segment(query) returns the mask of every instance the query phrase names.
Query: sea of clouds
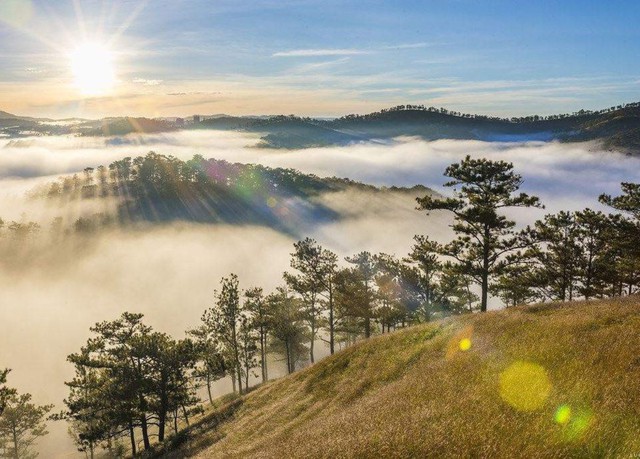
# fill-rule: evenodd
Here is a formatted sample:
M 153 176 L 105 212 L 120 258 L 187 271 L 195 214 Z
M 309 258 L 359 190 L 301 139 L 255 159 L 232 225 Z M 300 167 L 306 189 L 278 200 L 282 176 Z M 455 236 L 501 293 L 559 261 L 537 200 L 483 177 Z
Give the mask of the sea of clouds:
M 45 245 L 24 259 L 24 269 L 0 269 L 0 324 L 0 366 L 14 368 L 9 381 L 21 390 L 31 392 L 38 403 L 55 403 L 59 409 L 66 392 L 63 382 L 73 375 L 65 356 L 78 350 L 89 336 L 89 327 L 98 321 L 114 319 L 124 311 L 144 312 L 150 324 L 177 337 L 196 324 L 205 308 L 211 305 L 220 278 L 233 271 L 239 275 L 243 289 L 259 284 L 269 291 L 281 282 L 281 273 L 288 268 L 294 237 L 264 227 L 190 224 L 185 223 L 134 230 L 115 230 L 92 239 L 77 250 L 67 245 Z M 430 142 L 413 138 L 400 138 L 391 142 L 299 150 L 273 150 L 257 148 L 258 136 L 231 132 L 207 131 L 183 132 L 158 135 L 136 135 L 115 139 L 72 137 L 38 137 L 0 141 L 0 217 L 6 221 L 27 218 L 46 221 L 64 210 L 24 199 L 25 192 L 39 183 L 128 156 L 135 157 L 151 151 L 187 159 L 195 154 L 234 162 L 259 163 L 274 167 L 290 167 L 321 176 L 345 177 L 380 186 L 412 186 L 420 183 L 446 195 L 443 173 L 446 166 L 468 155 L 514 162 L 516 171 L 524 176 L 523 191 L 540 196 L 547 209 L 513 213 L 524 224 L 561 209 L 601 208 L 596 199 L 603 192 L 616 194 L 621 181 L 640 181 L 640 159 L 602 150 L 596 144 L 566 144 L 537 142 L 515 143 L 442 140 Z M 308 235 L 343 256 L 365 250 L 406 255 L 414 234 L 428 234 L 442 241 L 449 237 L 449 217 L 438 213 L 428 216 L 415 210 L 415 196 L 401 193 L 379 194 L 348 191 L 321 195 L 318 200 L 343 215 L 343 219 L 314 226 Z M 66 434 L 66 426 L 59 424 L 50 428 L 52 434 L 40 443 L 45 457 L 67 457 L 75 451 Z

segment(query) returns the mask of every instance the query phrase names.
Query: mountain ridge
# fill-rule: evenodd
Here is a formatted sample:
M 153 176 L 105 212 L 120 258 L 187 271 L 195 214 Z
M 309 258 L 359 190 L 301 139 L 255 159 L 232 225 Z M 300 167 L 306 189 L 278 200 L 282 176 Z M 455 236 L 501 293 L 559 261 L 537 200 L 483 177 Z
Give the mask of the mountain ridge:
M 399 137 L 417 137 L 427 141 L 445 139 L 509 142 L 518 141 L 599 142 L 603 148 L 631 154 L 640 154 L 640 103 L 630 103 L 596 111 L 581 110 L 570 114 L 505 118 L 483 115 L 462 113 L 420 105 L 402 105 L 363 115 L 348 115 L 330 120 L 290 115 L 264 116 L 241 116 L 221 115 L 196 117 L 192 119 L 176 118 L 173 122 L 169 118 L 113 117 L 96 120 L 83 120 L 67 126 L 53 126 L 40 119 L 21 117 L 0 111 L 0 133 L 7 137 L 18 137 L 37 133 L 48 135 L 71 133 L 88 136 L 116 137 L 136 133 L 152 133 L 199 129 L 225 130 L 254 133 L 260 136 L 258 147 L 281 149 L 298 149 L 348 145 L 365 142 L 388 142 Z

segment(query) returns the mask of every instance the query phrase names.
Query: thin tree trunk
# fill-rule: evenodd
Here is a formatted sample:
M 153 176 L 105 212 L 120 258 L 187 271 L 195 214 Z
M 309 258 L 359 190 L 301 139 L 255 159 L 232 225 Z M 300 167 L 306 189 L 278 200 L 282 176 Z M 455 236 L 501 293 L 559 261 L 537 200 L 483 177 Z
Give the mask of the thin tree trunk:
M 311 328 L 310 349 L 310 362 L 312 365 L 315 361 L 314 358 L 314 344 L 316 333 L 316 320 L 315 313 L 316 315 L 315 304 L 315 297 L 313 297 L 312 302 L 312 311 L 310 327 Z
M 239 393 L 240 395 L 243 393 L 242 376 L 242 372 L 240 364 L 240 363 L 238 360 L 236 367 L 238 384 Z
M 233 392 L 236 393 L 237 391 L 236 383 L 236 379 L 235 368 L 234 371 L 231 372 L 231 376 L 232 382 Z
M 146 415 L 143 414 L 140 419 L 143 438 L 143 442 L 145 450 L 148 450 L 150 447 L 150 442 L 148 432 L 148 427 L 147 422 Z
M 310 363 L 313 364 L 314 362 L 314 337 L 313 328 L 312 330 L 312 336 L 310 340 Z
M 182 410 L 186 425 L 189 426 L 190 424 L 188 414 L 186 409 L 184 405 L 181 405 Z
M 483 245 L 483 263 L 481 281 L 481 312 L 486 312 L 488 304 L 488 287 L 489 265 L 489 231 L 488 227 L 485 227 Z
M 213 402 L 211 388 L 211 381 L 210 374 L 207 373 L 207 380 L 206 382 L 208 397 L 210 404 L 213 405 Z
M 13 447 L 13 453 L 14 459 L 19 459 L 18 440 L 16 428 L 15 426 L 12 427 Z
M 287 362 L 287 370 L 290 375 L 293 371 L 292 370 L 292 358 L 291 354 L 290 343 L 288 339 L 285 343 Z
M 263 325 L 261 323 L 260 330 L 260 342 L 261 364 L 261 369 L 262 381 L 263 383 L 267 381 L 267 375 L 265 347 L 265 334 Z
M 249 377 L 250 369 L 248 364 L 246 365 L 245 366 L 245 392 L 248 392 L 249 384 Z M 248 363 L 248 360 L 247 361 Z
M 335 343 L 334 339 L 335 331 L 334 316 L 333 293 L 333 286 L 331 281 L 329 284 L 329 328 L 330 338 L 329 342 L 330 346 L 330 354 L 333 355 L 335 351 Z
M 135 438 L 135 432 L 131 421 L 129 421 L 129 433 L 131 445 L 132 452 L 132 456 L 134 456 L 135 457 L 137 450 Z

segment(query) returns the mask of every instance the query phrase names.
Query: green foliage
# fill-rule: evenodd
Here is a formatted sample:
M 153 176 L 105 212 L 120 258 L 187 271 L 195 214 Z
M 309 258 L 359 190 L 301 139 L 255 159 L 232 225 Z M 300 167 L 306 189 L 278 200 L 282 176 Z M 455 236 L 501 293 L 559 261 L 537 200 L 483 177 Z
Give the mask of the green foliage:
M 289 287 L 301 297 L 303 306 L 302 315 L 303 319 L 307 324 L 309 329 L 310 355 L 310 362 L 314 363 L 314 344 L 320 329 L 325 325 L 324 314 L 328 306 L 332 308 L 334 306 L 321 300 L 332 288 L 332 281 L 337 265 L 337 257 L 334 253 L 323 248 L 312 239 L 307 238 L 294 244 L 294 251 L 291 255 L 291 267 L 296 270 L 296 274 L 284 272 L 284 278 Z
M 206 310 L 202 317 L 203 333 L 217 344 L 218 351 L 225 361 L 225 368 L 232 372 L 232 377 L 238 384 L 239 393 L 243 393 L 243 380 L 247 390 L 250 371 L 257 366 L 256 354 L 259 335 L 253 325 L 253 313 L 242 304 L 238 278 L 234 273 L 221 280 L 221 290 L 215 292 L 215 304 L 210 308 Z
M 540 207 L 539 199 L 524 193 L 517 193 L 523 181 L 521 176 L 514 173 L 512 164 L 502 161 L 493 161 L 485 159 L 473 159 L 468 155 L 463 161 L 449 165 L 444 174 L 452 179 L 444 185 L 454 188 L 454 197 L 440 199 L 429 195 L 417 199 L 420 209 L 429 212 L 435 210 L 444 210 L 452 212 L 454 216 L 453 230 L 457 233 L 457 238 L 442 248 L 441 253 L 455 260 L 460 273 L 469 276 L 481 286 L 481 311 L 487 311 L 489 287 L 490 280 L 497 276 L 519 256 L 518 252 L 528 246 L 526 238 L 514 231 L 515 223 L 502 214 L 504 209 L 515 207 Z M 513 258 L 508 260 L 507 254 Z
M 4 458 L 25 459 L 35 458 L 38 454 L 34 452 L 33 447 L 38 438 L 47 435 L 45 420 L 53 405 L 38 406 L 31 402 L 31 394 L 19 394 L 14 393 L 7 398 L 4 410 L 0 418 L 0 452 Z
M 118 320 L 97 323 L 91 330 L 96 336 L 88 340 L 78 353 L 69 355 L 68 360 L 75 365 L 76 373 L 74 379 L 66 383 L 71 393 L 65 401 L 68 410 L 57 417 L 70 421 L 79 450 L 93 453 L 100 444 L 125 435 L 129 435 L 132 452 L 136 452 L 135 429 L 139 428 L 142 434 L 145 450 L 151 447 L 149 428 L 152 423 L 158 428 L 158 437 L 161 442 L 164 437 L 169 413 L 182 409 L 186 416 L 187 408 L 198 402 L 189 378 L 197 360 L 197 348 L 191 340 L 175 340 L 163 333 L 156 332 L 142 322 L 143 314 L 124 313 Z
M 15 389 L 10 388 L 6 386 L 7 376 L 11 370 L 9 369 L 0 370 L 0 416 L 1 416 L 8 402 L 9 398 L 15 394 Z
M 275 291 L 266 297 L 266 307 L 267 313 L 266 317 L 268 329 L 271 336 L 273 338 L 272 343 L 274 350 L 284 355 L 286 363 L 286 367 L 289 373 L 295 371 L 297 363 L 306 360 L 305 357 L 307 350 L 303 343 L 308 340 L 307 331 L 304 325 L 304 320 L 301 305 L 301 300 L 291 295 L 286 288 L 278 287 Z

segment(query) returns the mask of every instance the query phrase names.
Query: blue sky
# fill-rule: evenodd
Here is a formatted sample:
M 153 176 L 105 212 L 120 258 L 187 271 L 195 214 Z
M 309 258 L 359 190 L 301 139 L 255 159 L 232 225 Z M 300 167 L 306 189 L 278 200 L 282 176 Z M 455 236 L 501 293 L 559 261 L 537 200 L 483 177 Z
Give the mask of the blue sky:
M 640 2 L 632 1 L 410 0 L 406 1 L 292 0 L 237 1 L 223 0 L 122 0 L 118 1 L 78 0 L 1 0 L 0 5 L 0 110 L 46 116 L 96 116 L 130 114 L 153 116 L 204 113 L 266 114 L 283 113 L 330 115 L 371 111 L 387 106 L 406 103 L 424 103 L 462 111 L 504 115 L 543 114 L 602 107 L 640 100 Z M 108 92 L 88 97 L 73 87 L 68 52 L 86 42 L 107 43 L 112 53 L 117 82 Z

